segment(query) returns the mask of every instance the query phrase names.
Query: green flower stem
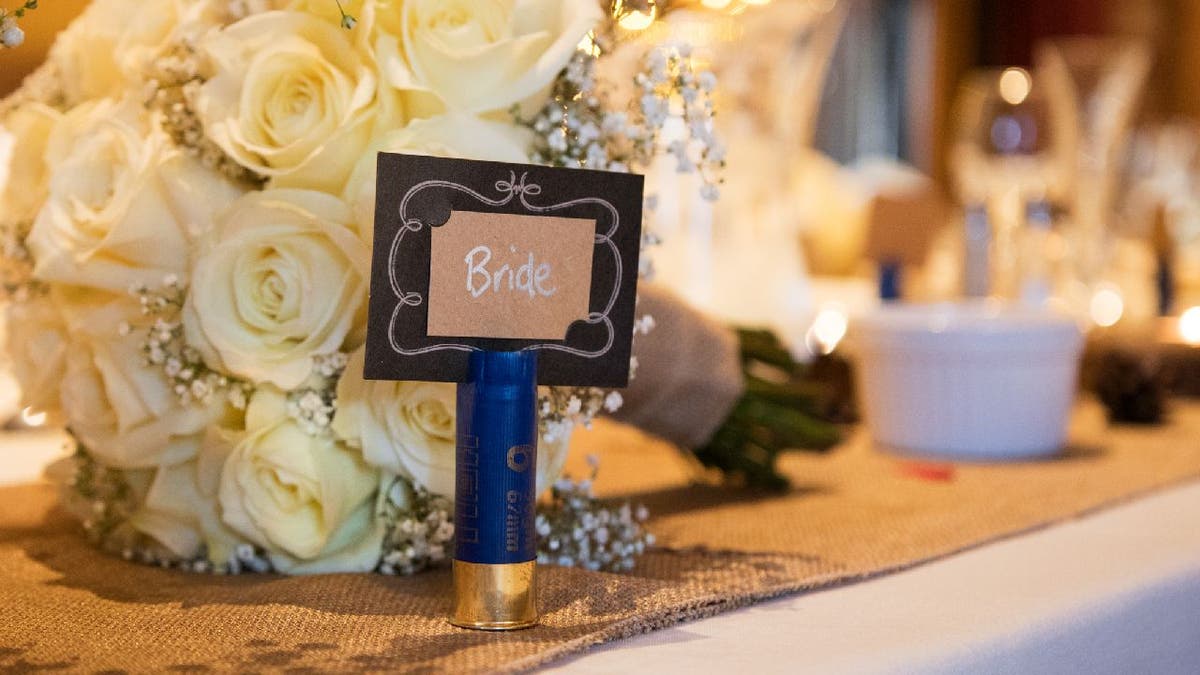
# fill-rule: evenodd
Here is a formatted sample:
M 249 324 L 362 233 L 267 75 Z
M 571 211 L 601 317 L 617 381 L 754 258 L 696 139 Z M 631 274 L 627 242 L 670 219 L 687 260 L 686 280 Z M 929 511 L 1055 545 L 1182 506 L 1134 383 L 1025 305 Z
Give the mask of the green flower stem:
M 813 415 L 820 415 L 820 409 L 816 402 L 825 393 L 824 387 L 815 382 L 801 381 L 791 381 L 784 383 L 777 383 L 768 381 L 753 375 L 744 375 L 746 388 L 744 392 L 753 398 L 800 410 Z
M 789 351 L 779 342 L 777 337 L 768 330 L 739 328 L 737 331 L 741 346 L 743 362 L 758 361 L 781 369 L 790 374 L 796 374 L 803 368 L 802 364 L 797 363 Z
M 826 451 L 841 440 L 839 428 L 820 417 L 820 402 L 824 388 L 807 377 L 807 368 L 796 361 L 773 334 L 764 330 L 738 329 L 744 373 L 745 390 L 724 423 L 705 446 L 695 450 L 695 456 L 705 466 L 720 470 L 728 482 L 754 488 L 780 490 L 788 488 L 788 480 L 775 469 L 779 455 L 789 450 Z M 755 374 L 764 370 L 775 371 L 778 381 Z
M 16 18 L 23 18 L 27 12 L 38 8 L 38 0 L 27 0 L 22 6 L 12 11 L 12 15 Z M 7 10 L 0 8 L 0 19 L 4 18 L 8 13 Z

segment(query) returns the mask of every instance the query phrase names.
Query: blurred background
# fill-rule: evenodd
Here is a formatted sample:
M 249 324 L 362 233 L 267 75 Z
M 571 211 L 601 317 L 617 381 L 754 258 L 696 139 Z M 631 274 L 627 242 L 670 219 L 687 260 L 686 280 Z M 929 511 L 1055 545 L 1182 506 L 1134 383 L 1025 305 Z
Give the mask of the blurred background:
M 721 125 L 730 153 L 723 200 L 710 212 L 673 185 L 669 166 L 651 179 L 663 197 L 654 225 L 666 242 L 655 258 L 661 278 L 700 305 L 741 323 L 768 323 L 814 355 L 833 349 L 848 318 L 886 300 L 938 301 L 965 296 L 994 297 L 1071 312 L 1087 328 L 1127 327 L 1200 342 L 1200 291 L 1200 212 L 1197 208 L 1200 92 L 1193 76 L 1200 59 L 1200 3 L 1177 0 L 811 0 L 775 1 L 702 0 L 656 24 L 627 21 L 627 28 L 692 42 L 720 73 L 725 96 Z M 666 7 L 643 1 L 646 16 Z

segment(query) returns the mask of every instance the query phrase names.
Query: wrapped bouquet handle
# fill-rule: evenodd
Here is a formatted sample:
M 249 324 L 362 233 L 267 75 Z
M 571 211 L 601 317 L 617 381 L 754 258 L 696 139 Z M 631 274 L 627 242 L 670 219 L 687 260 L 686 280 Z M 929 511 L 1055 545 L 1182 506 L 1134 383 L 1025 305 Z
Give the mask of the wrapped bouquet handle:
M 819 387 L 805 378 L 806 366 L 796 361 L 774 335 L 767 330 L 736 329 L 704 315 L 671 292 L 651 284 L 643 284 L 639 299 L 639 312 L 653 317 L 655 328 L 633 345 L 639 368 L 624 395 L 625 403 L 614 417 L 691 451 L 703 465 L 721 470 L 732 482 L 756 487 L 783 488 L 788 483 L 774 468 L 779 453 L 791 449 L 826 451 L 840 440 L 839 428 L 822 419 L 818 413 Z

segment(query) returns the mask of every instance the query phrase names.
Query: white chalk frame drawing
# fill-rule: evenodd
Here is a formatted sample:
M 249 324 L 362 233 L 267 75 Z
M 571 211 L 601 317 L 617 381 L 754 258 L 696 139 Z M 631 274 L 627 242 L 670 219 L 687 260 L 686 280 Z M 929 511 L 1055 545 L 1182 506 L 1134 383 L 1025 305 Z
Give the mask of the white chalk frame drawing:
M 380 153 L 365 376 L 370 379 L 399 379 L 457 381 L 465 375 L 468 353 L 485 349 L 538 351 L 540 384 L 624 386 L 627 381 L 641 234 L 642 176 L 612 172 Z M 562 340 L 432 337 L 426 333 L 431 228 L 445 226 L 452 210 L 489 213 L 541 216 L 586 217 L 596 221 L 589 313 L 573 322 Z
M 484 205 L 493 207 L 506 205 L 516 198 L 530 215 L 541 215 L 552 213 L 583 204 L 594 204 L 603 208 L 609 215 L 611 222 L 607 230 L 595 235 L 595 245 L 610 251 L 616 269 L 608 301 L 602 312 L 590 312 L 583 321 L 587 324 L 604 326 L 607 336 L 604 346 L 594 350 L 581 349 L 558 343 L 540 342 L 522 347 L 520 351 L 541 350 L 560 351 L 584 358 L 597 358 L 606 355 L 614 344 L 615 334 L 613 323 L 609 316 L 617 302 L 624 271 L 620 253 L 613 239 L 621 225 L 620 213 L 608 200 L 597 197 L 578 198 L 544 206 L 529 203 L 527 196 L 541 195 L 541 185 L 527 182 L 528 172 L 523 172 L 518 179 L 515 171 L 510 171 L 507 179 L 496 180 L 493 188 L 504 197 L 492 199 L 463 184 L 447 180 L 426 180 L 410 188 L 402 199 L 399 210 L 401 225 L 393 238 L 388 255 L 388 267 L 390 287 L 397 300 L 388 325 L 389 342 L 393 350 L 403 356 L 414 356 L 439 350 L 482 351 L 481 347 L 463 343 L 443 343 L 410 349 L 398 344 L 395 326 L 403 308 L 420 306 L 425 300 L 419 291 L 406 291 L 401 288 L 396 273 L 398 255 L 406 233 L 434 226 L 409 214 L 410 201 L 422 191 L 436 188 L 456 190 L 469 195 Z

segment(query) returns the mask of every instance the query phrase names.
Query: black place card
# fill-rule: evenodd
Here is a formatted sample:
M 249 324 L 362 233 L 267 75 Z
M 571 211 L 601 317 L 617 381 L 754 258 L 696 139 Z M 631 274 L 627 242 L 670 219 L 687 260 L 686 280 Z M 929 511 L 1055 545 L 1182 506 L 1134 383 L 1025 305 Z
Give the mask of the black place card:
M 627 385 L 640 247 L 643 177 L 634 174 L 386 153 L 378 154 L 378 177 L 365 378 L 387 380 L 461 381 L 466 377 L 468 354 L 474 350 L 539 350 L 539 384 L 620 387 Z

